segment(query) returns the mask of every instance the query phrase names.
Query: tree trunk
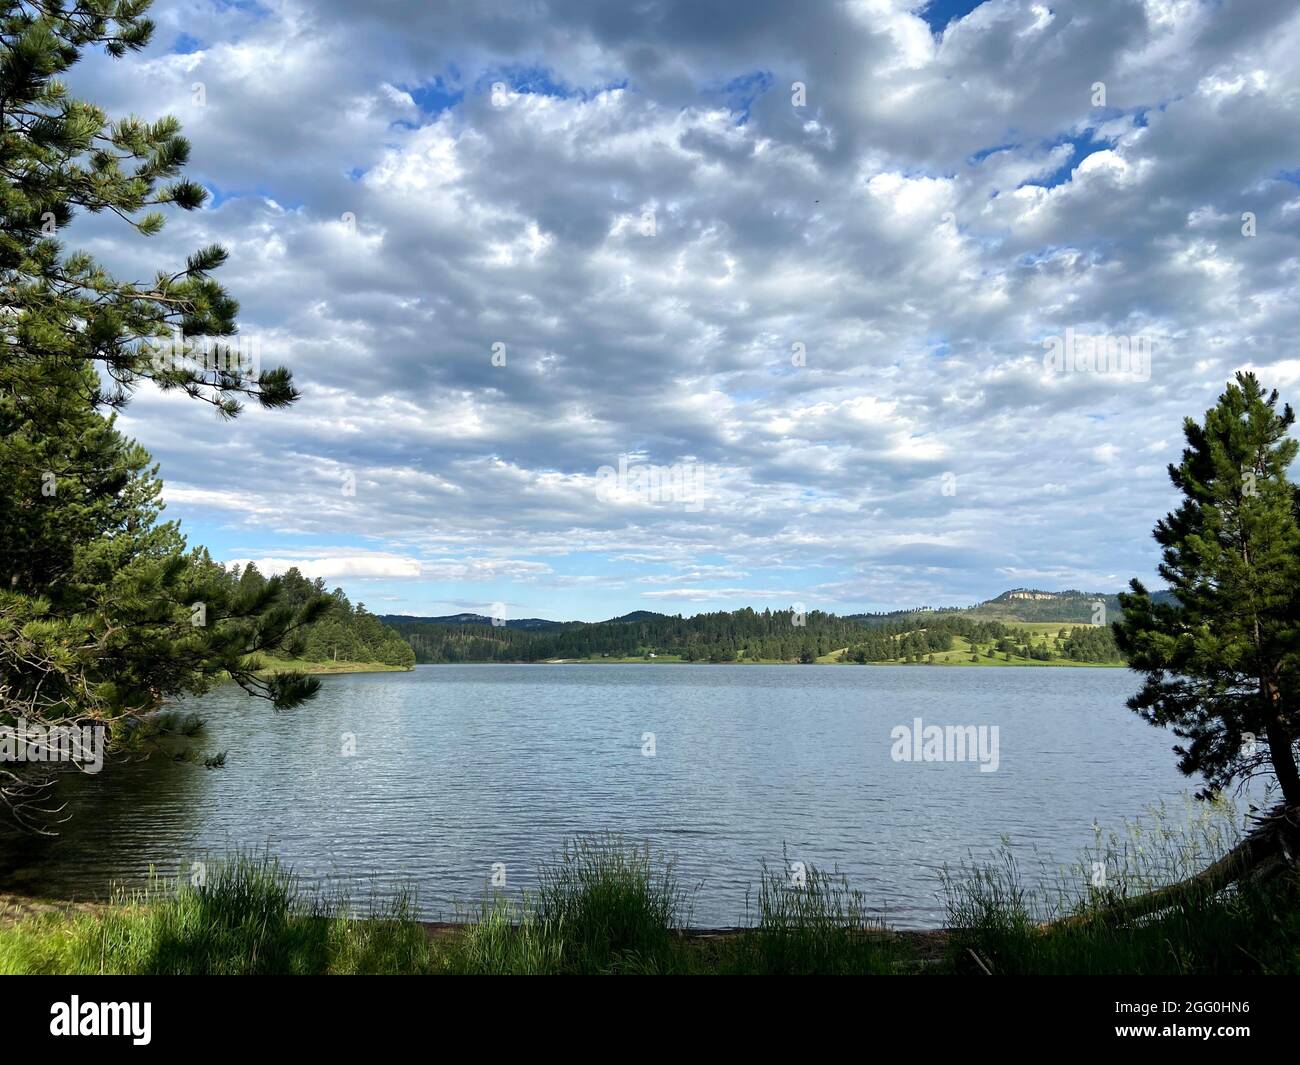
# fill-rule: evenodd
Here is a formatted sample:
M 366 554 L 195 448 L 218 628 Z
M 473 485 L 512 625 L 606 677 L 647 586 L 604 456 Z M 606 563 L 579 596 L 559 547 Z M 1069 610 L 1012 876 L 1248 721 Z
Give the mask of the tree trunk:
M 1260 675 L 1260 695 L 1262 704 L 1266 738 L 1269 745 L 1270 758 L 1287 807 L 1300 807 L 1300 774 L 1297 770 L 1290 734 L 1283 712 L 1276 671 L 1271 671 Z
M 1044 930 L 1078 928 L 1095 922 L 1120 923 L 1172 908 L 1184 902 L 1215 894 L 1248 876 L 1267 876 L 1294 865 L 1300 853 L 1300 809 L 1285 803 L 1259 819 L 1259 824 L 1243 841 L 1203 871 L 1182 881 L 1101 909 L 1053 921 L 1044 926 Z
M 1300 807 L 1300 773 L 1297 769 L 1290 734 L 1282 717 L 1278 703 L 1274 701 L 1266 726 L 1266 735 L 1269 746 L 1270 757 L 1287 807 Z

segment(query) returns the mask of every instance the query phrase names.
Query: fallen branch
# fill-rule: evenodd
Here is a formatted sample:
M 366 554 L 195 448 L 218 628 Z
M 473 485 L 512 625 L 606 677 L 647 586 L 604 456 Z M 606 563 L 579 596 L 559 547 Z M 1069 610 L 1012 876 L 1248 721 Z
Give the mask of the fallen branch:
M 1247 878 L 1258 881 L 1270 879 L 1293 867 L 1296 855 L 1300 853 L 1300 808 L 1279 805 L 1268 813 L 1258 817 L 1256 825 L 1242 842 L 1204 870 L 1182 881 L 1133 898 L 1048 923 L 1043 930 L 1057 930 L 1082 927 L 1096 923 L 1118 924 L 1177 907 L 1185 902 L 1214 895 Z

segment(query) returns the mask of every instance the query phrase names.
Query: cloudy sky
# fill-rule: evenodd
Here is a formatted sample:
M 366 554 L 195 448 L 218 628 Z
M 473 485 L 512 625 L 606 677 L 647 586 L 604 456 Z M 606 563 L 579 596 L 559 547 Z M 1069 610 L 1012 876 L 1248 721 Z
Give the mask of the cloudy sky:
M 288 364 L 305 396 L 290 412 L 249 411 L 229 425 L 195 402 L 142 390 L 121 421 L 160 461 L 171 516 L 220 560 L 255 559 L 267 570 L 297 564 L 380 612 L 434 614 L 502 605 L 509 616 L 597 619 L 639 608 L 675 612 L 798 604 L 835 611 L 970 603 L 1014 586 L 1112 590 L 1155 569 L 1151 525 L 1174 502 L 1164 467 L 1179 454 L 1181 418 L 1210 406 L 1234 369 L 1251 365 L 1289 398 L 1300 399 L 1296 296 L 1300 254 L 1300 13 L 1294 0 L 860 0 L 850 3 L 498 0 L 470 3 L 158 1 L 154 44 L 124 61 L 86 58 L 71 85 L 115 113 L 180 116 L 193 145 L 191 174 L 213 192 L 208 205 L 147 240 L 106 219 L 84 219 L 71 236 L 126 276 L 146 277 L 214 239 L 232 254 L 219 276 L 242 305 L 242 331 L 267 364 Z M 1070 330 L 1078 357 L 1045 361 Z M 1086 361 L 1093 337 L 1106 337 L 1109 362 Z

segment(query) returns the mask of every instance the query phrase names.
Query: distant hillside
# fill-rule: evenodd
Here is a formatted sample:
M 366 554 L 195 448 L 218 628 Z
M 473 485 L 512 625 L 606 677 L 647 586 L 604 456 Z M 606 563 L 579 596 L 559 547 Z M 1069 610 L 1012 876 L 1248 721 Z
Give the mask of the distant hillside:
M 1123 614 L 1115 593 L 1092 593 L 1071 589 L 1056 591 L 1015 587 L 993 598 L 967 607 L 916 607 L 877 613 L 844 615 L 839 619 L 869 625 L 902 621 L 928 615 L 963 615 L 974 619 L 1010 622 L 1058 622 L 1078 624 L 1093 624 L 1097 603 L 1103 604 L 1105 622 L 1118 620 Z M 496 625 L 490 616 L 472 613 L 430 617 L 390 614 L 380 616 L 383 623 L 394 626 L 437 625 L 453 627 L 482 626 L 536 632 L 565 629 L 592 629 L 597 626 L 627 625 L 643 623 L 682 622 L 683 618 L 646 610 L 637 610 L 600 622 L 563 622 L 538 618 L 513 618 Z M 1173 598 L 1168 591 L 1151 592 L 1153 601 L 1165 602 Z M 703 614 L 696 617 L 705 618 L 713 615 Z
M 817 611 L 797 615 L 792 610 L 759 612 L 747 608 L 737 611 L 702 614 L 689 618 L 639 611 L 601 623 L 552 623 L 546 628 L 528 629 L 510 625 L 490 626 L 490 619 L 461 623 L 386 617 L 386 621 L 412 646 L 419 662 L 514 662 L 617 659 L 724 662 L 747 661 L 811 661 L 834 650 L 848 646 L 863 635 L 860 623 Z
M 1097 603 L 1105 607 L 1099 616 L 1107 623 L 1121 619 L 1122 612 L 1117 595 L 1112 593 L 1092 593 L 1071 589 L 1056 592 L 1030 588 L 1016 588 L 1004 592 L 994 598 L 968 607 L 956 608 L 917 608 L 880 614 L 863 614 L 851 616 L 868 624 L 899 621 L 929 614 L 960 615 L 979 620 L 1014 622 L 1058 622 L 1090 625 L 1098 615 Z M 1172 600 L 1172 593 L 1165 591 L 1152 592 L 1152 600 L 1166 602 Z
M 916 608 L 881 614 L 838 616 L 820 611 L 756 610 L 750 608 L 685 617 L 640 610 L 597 623 L 512 619 L 496 625 L 489 616 L 471 613 L 439 617 L 385 615 L 382 619 L 412 647 L 419 662 L 530 662 L 564 660 L 640 660 L 702 662 L 812 662 L 832 656 L 837 660 L 866 662 L 935 660 L 932 655 L 955 656 L 964 662 L 1116 662 L 1119 656 L 1108 627 L 1094 628 L 1095 618 L 1109 623 L 1122 617 L 1116 595 L 1066 590 L 1012 589 L 988 601 L 964 608 Z M 1048 633 L 1042 626 L 1059 624 L 1066 627 Z M 1014 626 L 1037 624 L 1040 628 L 1020 630 Z
M 1001 620 L 1091 623 L 1096 616 L 1106 621 L 1118 620 L 1123 614 L 1116 594 L 1089 593 L 1073 589 L 1058 592 L 1021 588 L 1009 590 L 975 608 L 971 613 L 975 616 Z
M 386 624 L 394 625 L 405 624 L 427 624 L 454 626 L 477 625 L 499 627 L 522 630 L 539 630 L 562 627 L 564 623 L 539 618 L 506 619 L 499 624 L 490 616 L 471 613 L 463 613 L 455 615 L 430 617 L 403 615 L 382 615 L 381 620 Z
M 523 630 L 541 630 L 559 628 L 569 625 L 588 624 L 612 624 L 640 622 L 664 618 L 668 615 L 646 610 L 638 610 L 597 623 L 565 622 L 536 618 L 507 619 L 495 626 Z M 494 625 L 494 619 L 487 615 L 471 613 L 462 613 L 454 615 L 431 617 L 404 615 L 382 615 L 382 621 L 392 624 L 436 624 L 453 626 L 476 625 Z

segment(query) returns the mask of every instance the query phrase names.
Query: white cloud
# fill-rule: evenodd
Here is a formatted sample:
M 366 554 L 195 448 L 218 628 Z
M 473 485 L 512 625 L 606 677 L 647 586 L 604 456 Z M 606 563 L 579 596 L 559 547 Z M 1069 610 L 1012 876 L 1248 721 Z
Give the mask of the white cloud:
M 227 563 L 245 567 L 251 563 L 265 575 L 279 575 L 295 567 L 305 576 L 312 579 L 323 578 L 328 580 L 345 578 L 360 579 L 381 578 L 414 579 L 421 575 L 421 563 L 417 559 L 378 554 L 362 554 L 299 558 L 264 557 L 253 559 L 230 559 Z
M 701 602 L 794 595 L 801 586 L 906 603 L 996 593 L 1006 573 L 1041 573 L 1068 583 L 1153 569 L 1152 523 L 1173 499 L 1161 463 L 1177 456 L 1180 419 L 1208 407 L 1234 368 L 1250 363 L 1267 381 L 1294 387 L 1300 219 L 1292 146 L 1300 139 L 1300 15 L 1274 0 L 1222 8 L 1176 0 L 1100 0 L 1083 8 L 994 0 L 933 37 L 910 0 L 837 5 L 762 5 L 744 22 L 702 19 L 686 5 L 656 5 L 656 18 L 575 3 L 495 6 L 301 4 L 286 0 L 257 13 L 208 2 L 160 9 L 159 43 L 142 57 L 86 61 L 73 81 L 116 113 L 179 113 L 194 146 L 192 173 L 222 193 L 219 205 L 174 220 L 156 241 L 127 240 L 111 218 L 80 222 L 72 237 L 125 275 L 143 277 L 213 239 L 232 251 L 219 276 L 243 305 L 243 328 L 294 370 L 305 397 L 291 412 L 248 411 L 234 426 L 214 424 L 196 405 L 144 391 L 121 423 L 162 461 L 169 514 L 265 545 L 265 561 L 331 577 L 415 582 L 590 587 L 562 572 L 569 554 L 606 582 L 647 577 L 626 555 L 655 558 L 700 582 L 643 594 Z M 1158 337 L 1150 382 L 1043 373 L 1041 339 L 1071 329 Z M 600 499 L 595 472 L 624 454 L 711 471 L 715 488 L 700 510 Z M 308 558 L 284 536 L 361 540 L 385 550 Z M 165 54 L 181 30 L 203 43 L 192 55 Z M 808 107 L 791 107 L 793 80 L 808 87 Z M 1241 235 L 1244 210 L 1260 221 L 1256 238 Z M 1096 81 L 1108 85 L 1106 110 L 1089 99 Z

